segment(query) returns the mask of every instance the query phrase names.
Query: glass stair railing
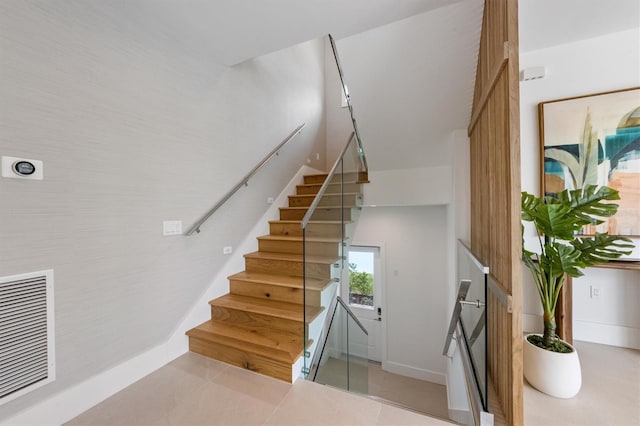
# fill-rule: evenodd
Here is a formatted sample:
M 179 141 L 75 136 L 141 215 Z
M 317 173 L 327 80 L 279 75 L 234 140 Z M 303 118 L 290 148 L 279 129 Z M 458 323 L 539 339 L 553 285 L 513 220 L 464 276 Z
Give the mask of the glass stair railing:
M 487 296 L 487 287 L 489 283 L 489 268 L 481 264 L 466 245 L 459 240 L 457 250 L 457 274 L 459 282 L 458 292 L 445 343 L 443 354 L 452 360 L 452 368 L 463 370 L 453 376 L 465 378 L 461 383 L 449 383 L 449 386 L 464 388 L 467 399 L 465 407 L 457 407 L 461 417 L 452 419 L 467 425 L 493 425 L 493 416 L 489 409 L 489 387 L 487 373 Z
M 368 394 L 368 333 L 343 300 L 338 296 L 329 317 L 329 324 L 326 335 L 322 341 L 322 347 L 310 372 L 309 379 L 319 383 L 366 395 Z
M 309 192 L 315 195 L 301 221 L 302 237 L 304 304 L 304 354 L 302 366 L 303 377 L 352 391 L 367 394 L 368 362 L 368 336 L 366 330 L 339 296 L 340 286 L 349 284 L 349 271 L 346 256 L 362 201 L 362 184 L 368 183 L 368 166 L 355 119 L 351 102 L 333 38 L 329 36 L 340 78 L 339 83 L 345 96 L 348 108 L 343 110 L 353 128 L 339 156 L 327 174 L 319 176 L 315 188 L 309 188 Z M 321 314 L 311 317 L 312 307 L 321 307 Z M 328 271 L 326 265 L 332 265 Z
M 327 326 L 333 312 L 329 309 L 325 309 L 317 316 L 310 318 L 311 307 L 327 308 L 333 304 L 338 296 L 340 283 L 348 283 L 348 265 L 345 259 L 354 225 L 360 210 L 362 200 L 361 187 L 364 182 L 360 179 L 366 174 L 361 157 L 365 154 L 357 142 L 354 131 L 352 132 L 340 156 L 326 176 L 301 223 L 303 242 L 303 274 L 305 317 L 305 341 L 303 371 L 305 378 L 310 371 L 312 360 L 316 352 L 323 331 Z M 332 265 L 329 273 L 324 266 L 328 264 Z

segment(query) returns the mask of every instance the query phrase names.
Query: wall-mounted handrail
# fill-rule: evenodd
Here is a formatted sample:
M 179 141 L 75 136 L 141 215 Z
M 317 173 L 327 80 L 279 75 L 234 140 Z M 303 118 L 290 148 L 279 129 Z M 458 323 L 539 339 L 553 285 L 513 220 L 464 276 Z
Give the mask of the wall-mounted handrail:
M 368 170 L 368 166 L 362 145 L 362 139 L 361 139 L 356 120 L 353 112 L 353 108 L 350 100 L 350 96 L 345 82 L 343 70 L 340 62 L 334 38 L 329 34 L 328 34 L 334 57 L 338 71 L 342 88 L 343 90 L 349 111 L 357 141 L 360 158 L 361 163 L 364 170 Z
M 301 222 L 301 228 L 304 229 L 307 225 L 314 213 L 327 188 L 336 172 L 338 167 L 349 147 L 353 138 L 355 133 L 352 131 L 345 146 L 340 155 L 332 167 L 328 175 L 309 208 L 306 213 Z
M 278 153 L 281 148 L 301 132 L 302 128 L 307 124 L 303 123 L 293 131 L 275 148 L 246 175 L 240 180 L 240 182 L 229 191 L 198 221 L 184 234 L 187 236 L 200 232 L 200 227 L 227 201 L 242 187 L 248 185 L 248 180 L 267 163 L 272 157 Z

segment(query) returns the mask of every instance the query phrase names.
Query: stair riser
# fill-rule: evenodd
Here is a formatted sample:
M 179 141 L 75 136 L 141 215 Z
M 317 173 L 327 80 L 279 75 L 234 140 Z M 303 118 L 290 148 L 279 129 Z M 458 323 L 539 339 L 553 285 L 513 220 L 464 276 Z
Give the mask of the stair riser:
M 313 186 L 297 186 L 296 193 L 299 195 L 314 195 L 318 193 L 321 187 L 321 183 Z M 356 183 L 344 183 L 344 193 L 361 193 L 361 185 Z M 327 188 L 325 194 L 334 194 L 342 192 L 342 187 L 338 184 L 330 184 Z
M 324 175 L 305 175 L 304 178 L 304 184 L 322 184 L 326 178 L 328 176 Z
M 339 238 L 342 234 L 342 225 L 338 223 L 329 223 L 325 224 L 321 223 L 308 223 L 306 230 L 306 235 L 313 237 L 322 237 Z M 270 235 L 303 236 L 303 231 L 299 223 L 276 223 L 270 223 Z
M 279 274 L 303 277 L 303 266 L 302 262 L 298 262 L 279 260 L 245 258 L 245 271 L 250 272 Z M 307 263 L 306 272 L 308 276 L 320 278 L 331 278 L 331 265 L 323 264 Z
M 344 205 L 341 194 L 325 194 L 320 201 L 318 205 L 321 206 L 340 206 L 342 205 L 350 207 L 361 205 L 361 201 L 357 194 L 348 194 L 344 196 Z M 306 196 L 289 196 L 289 207 L 308 207 L 313 203 L 313 198 Z
M 361 175 L 357 172 L 348 172 L 341 175 L 339 174 L 334 175 L 331 181 L 331 184 L 338 184 L 343 182 L 346 183 L 357 183 L 360 179 Z
M 344 209 L 344 219 L 340 208 L 334 208 L 330 209 L 324 208 L 318 208 L 314 213 L 312 220 L 340 220 L 351 221 L 351 209 L 347 208 Z M 306 210 L 291 209 L 283 208 L 280 211 L 280 220 L 303 220 Z
M 259 251 L 279 253 L 302 254 L 303 252 L 303 241 L 286 241 L 258 240 Z M 304 251 L 307 255 L 313 255 L 335 257 L 339 257 L 339 243 L 335 242 L 328 243 L 320 242 L 307 242 Z
M 339 174 L 334 175 L 331 182 L 334 183 L 339 183 L 342 179 L 344 182 L 351 183 L 358 182 L 364 176 L 362 173 L 354 172 L 348 172 L 341 175 Z M 309 175 L 304 177 L 304 184 L 322 184 L 327 176 L 325 175 Z
M 306 300 L 303 300 L 303 290 L 299 288 L 291 288 L 266 284 L 257 283 L 234 280 L 230 280 L 230 292 L 234 294 L 259 298 L 263 299 L 281 301 L 285 302 L 302 304 L 306 302 L 307 305 L 320 307 L 320 292 L 309 290 L 306 293 Z
M 296 321 L 257 313 L 244 311 L 235 309 L 217 306 L 211 306 L 211 318 L 215 321 L 228 323 L 232 325 L 249 329 L 269 329 L 271 328 L 295 334 L 302 335 L 304 330 L 303 325 L 303 320 L 302 305 L 300 308 L 300 321 Z
M 292 369 L 290 364 L 279 362 L 262 356 L 224 345 L 190 337 L 189 340 L 189 347 L 190 351 L 233 365 L 284 381 L 292 383 Z

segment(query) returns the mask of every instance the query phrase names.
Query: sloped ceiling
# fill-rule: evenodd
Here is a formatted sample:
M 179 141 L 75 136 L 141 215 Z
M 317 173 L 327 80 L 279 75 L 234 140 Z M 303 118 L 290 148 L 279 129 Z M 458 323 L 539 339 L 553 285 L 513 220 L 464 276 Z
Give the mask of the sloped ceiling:
M 640 27 L 640 0 L 634 0 L 537 0 L 519 0 L 520 52 L 526 52 L 601 36 L 608 34 Z
M 196 45 L 225 65 L 233 65 L 248 59 L 275 51 L 331 33 L 338 39 L 450 4 L 460 0 L 263 0 L 190 0 L 186 1 L 166 0 L 137 0 L 127 2 L 126 6 L 132 14 L 144 19 L 146 24 L 160 25 L 168 33 L 179 38 L 176 43 L 192 46 Z

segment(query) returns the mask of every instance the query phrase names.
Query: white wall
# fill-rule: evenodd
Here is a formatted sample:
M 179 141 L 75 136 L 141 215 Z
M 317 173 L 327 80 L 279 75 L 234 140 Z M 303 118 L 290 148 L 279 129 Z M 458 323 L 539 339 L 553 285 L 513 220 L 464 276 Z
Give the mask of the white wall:
M 447 252 L 443 249 L 447 244 L 446 221 L 446 206 L 416 206 L 412 207 L 389 207 L 363 208 L 353 240 L 358 241 L 383 243 L 385 250 L 384 266 L 387 357 L 383 359 L 383 369 L 390 371 L 443 384 L 446 365 L 442 352 L 446 330 L 447 300 L 449 289 L 447 264 Z
M 549 74 L 544 79 L 522 82 L 520 86 L 521 110 L 521 145 L 522 190 L 539 194 L 539 142 L 537 104 L 542 101 L 632 87 L 640 85 L 640 28 L 536 51 L 520 53 L 520 67 L 546 66 Z M 640 348 L 640 311 L 637 307 L 637 302 L 640 298 L 640 272 L 632 271 L 589 269 L 583 277 L 574 280 L 573 300 L 574 326 L 574 339 L 584 340 L 636 348 Z M 529 271 L 524 269 L 524 327 L 527 332 L 541 329 L 541 310 Z M 589 299 L 589 285 L 599 286 L 601 293 L 600 299 Z M 532 233 L 527 234 L 527 245 L 532 243 Z
M 266 196 L 276 196 L 309 156 L 314 167 L 324 169 L 324 159 L 315 160 L 315 152 L 324 153 L 324 42 L 314 41 L 228 68 L 215 63 L 201 51 L 202 45 L 181 45 L 154 22 L 133 26 L 131 12 L 123 2 L 0 1 L 0 154 L 44 160 L 44 182 L 0 179 L 0 276 L 51 268 L 55 270 L 57 381 L 3 406 L 0 420 L 163 343 L 175 332 L 175 328 L 229 258 L 222 255 L 222 246 L 238 246 L 267 208 Z M 196 237 L 162 237 L 162 220 L 182 220 L 185 228 L 194 222 L 300 122 L 308 122 L 303 133 L 218 212 Z
M 375 171 L 413 168 L 436 167 L 450 164 L 449 134 L 456 129 L 465 128 L 469 122 L 483 4 L 483 0 L 465 0 L 425 13 L 341 39 L 336 42 L 370 168 Z M 327 156 L 329 161 L 336 158 L 351 130 L 347 109 L 340 108 L 340 88 L 334 61 L 329 52 L 327 56 L 326 106 L 327 110 Z

